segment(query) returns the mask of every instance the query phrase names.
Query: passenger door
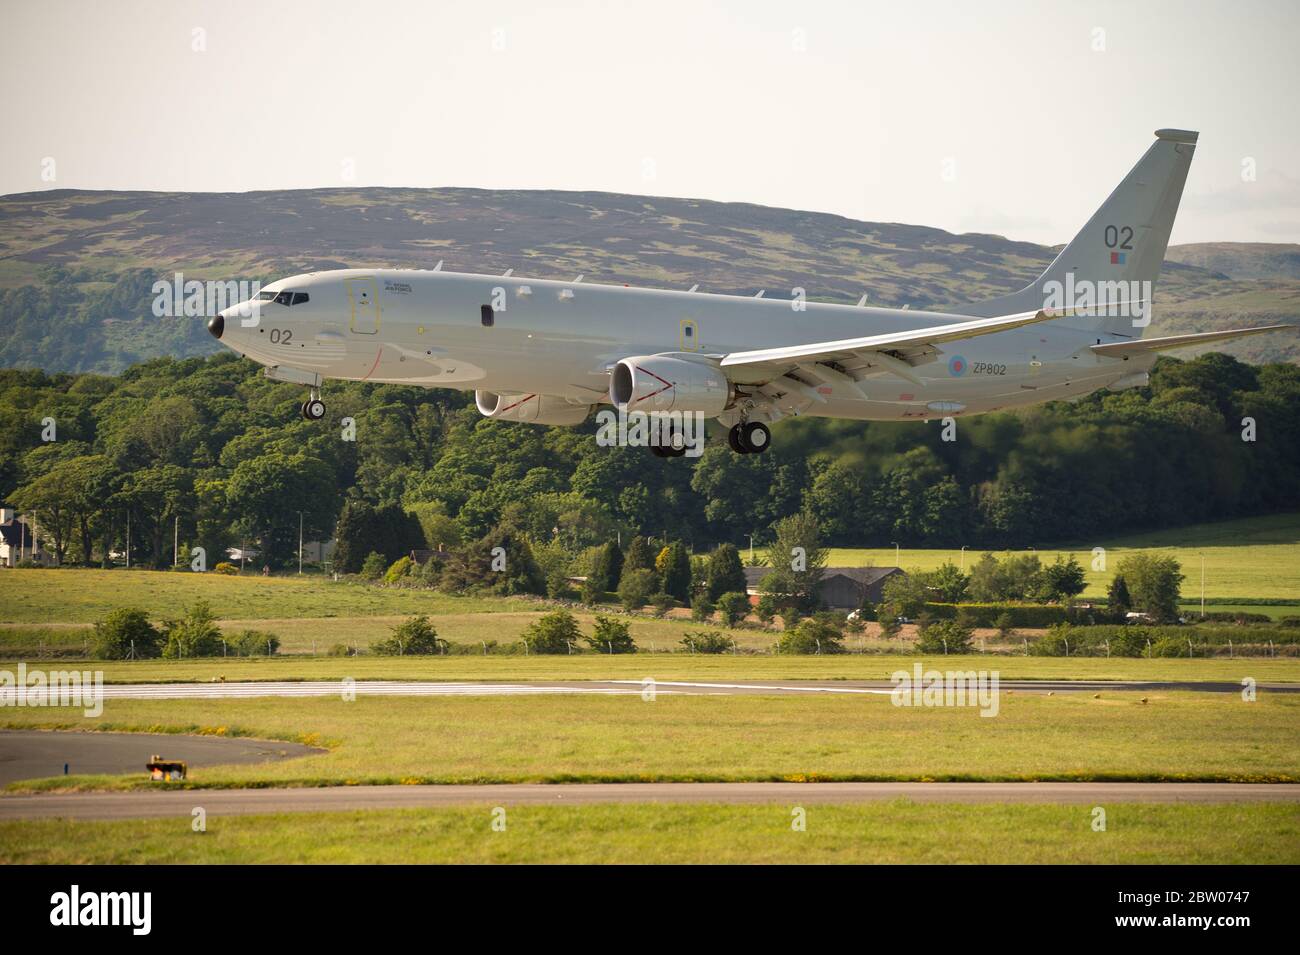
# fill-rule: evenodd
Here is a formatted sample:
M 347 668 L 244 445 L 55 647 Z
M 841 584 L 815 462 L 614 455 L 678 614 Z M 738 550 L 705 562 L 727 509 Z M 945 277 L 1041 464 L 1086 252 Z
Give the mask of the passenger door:
M 346 279 L 351 312 L 350 327 L 352 332 L 359 334 L 375 334 L 379 331 L 380 317 L 377 284 L 373 277 Z

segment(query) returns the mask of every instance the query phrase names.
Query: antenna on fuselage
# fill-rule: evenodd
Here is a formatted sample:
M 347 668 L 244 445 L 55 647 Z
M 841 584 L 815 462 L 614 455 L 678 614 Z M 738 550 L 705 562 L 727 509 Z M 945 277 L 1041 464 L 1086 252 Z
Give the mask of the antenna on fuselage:
M 756 293 L 755 298 L 761 298 L 763 297 L 765 293 L 765 289 Z
M 509 268 L 503 273 L 502 277 L 510 277 L 513 272 L 513 268 Z
M 445 260 L 439 260 L 435 266 L 433 271 L 437 272 L 441 270 Z
M 863 293 L 863 294 L 857 303 L 857 307 L 862 307 L 866 304 L 868 297 L 868 293 Z
M 699 288 L 699 284 L 697 283 L 692 285 L 690 289 L 688 290 L 688 294 L 697 292 Z
M 584 274 L 580 274 L 573 280 L 573 284 L 579 283 L 584 279 Z

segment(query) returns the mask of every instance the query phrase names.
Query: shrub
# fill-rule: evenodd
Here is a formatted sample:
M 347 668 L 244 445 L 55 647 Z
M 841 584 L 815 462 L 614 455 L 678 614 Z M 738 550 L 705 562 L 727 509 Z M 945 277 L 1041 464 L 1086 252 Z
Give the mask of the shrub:
M 382 554 L 372 551 L 364 560 L 359 572 L 360 576 L 368 580 L 378 580 L 384 575 L 387 565 Z
M 729 628 L 734 627 L 736 623 L 746 616 L 750 608 L 748 597 L 744 592 L 729 592 L 721 595 L 718 599 L 718 609 L 722 622 Z
M 705 583 L 708 598 L 719 601 L 723 595 L 732 592 L 746 590 L 746 579 L 737 548 L 733 544 L 725 543 L 716 548 L 709 557 L 705 573 Z
M 222 635 L 208 604 L 198 600 L 179 621 L 166 621 L 167 641 L 162 654 L 164 658 L 175 659 L 214 656 L 220 654 Z
M 226 561 L 222 561 L 217 563 L 213 569 L 214 573 L 225 575 L 239 575 L 239 569 L 232 563 Z
M 431 655 L 441 653 L 445 648 L 445 642 L 439 639 L 427 616 L 419 615 L 409 619 L 393 629 L 392 636 L 384 640 L 372 644 L 371 649 L 375 654 L 388 656 L 399 655 Z
M 951 654 L 960 654 L 969 652 L 971 648 L 972 631 L 954 620 L 946 621 L 933 622 L 919 629 L 919 637 L 916 647 L 918 652 L 930 654 L 938 653 Z
M 384 575 L 385 582 L 390 583 L 394 583 L 410 574 L 412 566 L 412 562 L 409 556 L 403 556 L 394 562 L 387 570 Z
M 580 597 L 583 602 L 589 604 L 595 604 L 603 600 L 607 591 L 603 588 L 601 580 L 593 576 L 589 576 L 582 584 L 580 590 Z
M 343 643 L 334 643 L 327 652 L 327 655 L 331 657 L 339 657 L 356 655 L 354 648 Z
M 158 629 L 151 624 L 145 611 L 134 608 L 120 608 L 110 612 L 94 626 L 94 656 L 100 659 L 129 659 L 133 653 L 135 658 L 150 658 L 160 656 L 162 644 L 162 636 Z
M 755 613 L 759 620 L 766 624 L 770 624 L 775 618 L 778 612 L 777 600 L 775 595 L 765 593 L 760 595 L 759 599 L 755 607 Z
M 727 652 L 733 648 L 734 642 L 732 638 L 719 631 L 690 631 L 685 633 L 681 641 L 682 646 L 690 652 L 704 654 L 719 654 Z
M 263 655 L 273 655 L 278 651 L 280 644 L 278 637 L 266 632 L 251 629 L 247 629 L 226 638 L 226 652 L 230 655 L 248 657 Z
M 522 635 L 527 644 L 528 652 L 540 654 L 563 654 L 572 652 L 572 647 L 577 643 L 581 636 L 576 618 L 566 610 L 560 609 L 545 615 L 525 629 Z
M 630 634 L 629 623 L 616 618 L 603 615 L 597 615 L 593 634 L 585 638 L 593 650 L 602 653 L 618 654 L 625 653 L 635 653 L 637 649 Z
M 696 595 L 691 604 L 692 619 L 698 622 L 707 622 L 711 617 L 715 609 L 714 603 L 710 600 L 706 594 L 701 593 Z
M 651 595 L 649 602 L 653 609 L 655 616 L 662 618 L 677 605 L 676 599 L 668 593 L 661 592 Z
M 642 569 L 632 569 L 623 571 L 618 590 L 618 596 L 621 604 L 629 611 L 639 610 L 646 605 L 657 588 L 657 576 L 653 571 Z
M 795 628 L 785 630 L 777 643 L 776 652 L 784 654 L 836 654 L 845 652 L 840 632 L 828 622 L 814 617 L 802 620 Z

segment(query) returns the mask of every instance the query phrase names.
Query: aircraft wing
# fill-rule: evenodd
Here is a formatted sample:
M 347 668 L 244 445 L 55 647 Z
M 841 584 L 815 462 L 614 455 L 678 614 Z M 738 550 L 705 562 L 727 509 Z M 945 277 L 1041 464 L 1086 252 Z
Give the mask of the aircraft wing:
M 962 316 L 954 316 L 955 321 L 951 323 L 857 338 L 730 353 L 722 358 L 720 364 L 724 367 L 768 366 L 773 368 L 792 367 L 800 364 L 850 360 L 874 353 L 904 352 L 915 349 L 934 351 L 932 347 L 944 343 L 1004 331 L 1070 314 L 1070 309 L 1041 310 L 997 317 L 961 320 Z
M 1090 346 L 1093 352 L 1104 357 L 1123 357 L 1250 335 L 1259 334 L 1284 329 L 1296 329 L 1300 326 L 1285 324 L 1198 333 L 1194 333 L 1156 338 L 1100 344 Z

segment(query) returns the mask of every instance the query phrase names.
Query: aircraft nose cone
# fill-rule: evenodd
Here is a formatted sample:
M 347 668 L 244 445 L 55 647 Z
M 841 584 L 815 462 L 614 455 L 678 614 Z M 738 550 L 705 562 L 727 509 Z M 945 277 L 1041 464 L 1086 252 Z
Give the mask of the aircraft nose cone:
M 207 323 L 208 330 L 213 337 L 220 340 L 224 331 L 224 318 L 220 313 L 211 317 Z

